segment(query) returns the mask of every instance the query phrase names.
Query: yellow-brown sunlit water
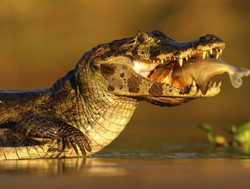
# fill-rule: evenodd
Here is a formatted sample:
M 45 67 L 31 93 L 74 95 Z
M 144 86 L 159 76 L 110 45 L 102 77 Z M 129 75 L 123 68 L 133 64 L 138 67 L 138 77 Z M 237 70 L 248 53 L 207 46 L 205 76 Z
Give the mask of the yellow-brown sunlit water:
M 249 160 L 219 159 L 171 159 L 163 160 L 141 159 L 117 159 L 95 158 L 90 158 L 85 161 L 81 159 L 53 160 L 36 160 L 6 161 L 0 162 L 1 171 L 0 174 L 1 188 L 18 186 L 19 189 L 28 188 L 55 188 L 65 188 L 69 187 L 80 188 L 98 188 L 102 187 L 109 188 L 206 188 L 219 188 L 223 182 L 223 187 L 228 188 L 249 188 L 249 179 L 250 164 Z M 12 182 L 9 182 L 11 178 Z

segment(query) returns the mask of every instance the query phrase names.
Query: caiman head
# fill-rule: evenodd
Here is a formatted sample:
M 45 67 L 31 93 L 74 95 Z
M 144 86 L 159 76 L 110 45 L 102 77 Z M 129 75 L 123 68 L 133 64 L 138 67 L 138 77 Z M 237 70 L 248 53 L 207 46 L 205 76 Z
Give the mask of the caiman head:
M 228 72 L 233 85 L 238 88 L 242 82 L 241 77 L 249 74 L 249 70 L 244 68 L 237 68 L 225 63 L 221 59 L 221 55 L 224 48 L 225 44 L 222 40 L 214 35 L 209 34 L 201 37 L 196 40 L 189 42 L 177 42 L 159 31 L 151 32 L 139 32 L 135 37 L 116 40 L 110 43 L 99 45 L 83 56 L 83 61 L 91 74 L 91 78 L 97 81 L 100 86 L 109 93 L 119 96 L 134 98 L 141 100 L 145 100 L 155 104 L 173 106 L 201 97 L 209 97 L 217 95 L 220 91 L 221 83 L 217 83 L 210 81 L 213 77 L 224 72 Z

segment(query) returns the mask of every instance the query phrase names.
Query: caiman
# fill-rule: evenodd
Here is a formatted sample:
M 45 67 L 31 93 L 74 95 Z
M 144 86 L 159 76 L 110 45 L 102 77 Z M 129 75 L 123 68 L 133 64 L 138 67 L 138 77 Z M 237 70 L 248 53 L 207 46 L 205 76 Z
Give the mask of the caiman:
M 159 31 L 147 32 L 140 31 L 135 37 L 129 37 L 99 45 L 88 52 L 84 53 L 74 69 L 56 82 L 51 88 L 25 91 L 21 90 L 0 91 L 0 160 L 17 159 L 26 159 L 72 157 L 86 157 L 99 151 L 109 144 L 118 136 L 128 123 L 139 102 L 146 101 L 159 106 L 175 106 L 202 97 L 211 97 L 217 95 L 220 91 L 221 83 L 211 81 L 215 76 L 227 72 L 234 87 L 238 88 L 242 83 L 241 77 L 249 75 L 250 71 L 245 68 L 237 68 L 224 62 L 221 57 L 225 44 L 221 39 L 214 35 L 208 34 L 190 42 L 177 42 Z

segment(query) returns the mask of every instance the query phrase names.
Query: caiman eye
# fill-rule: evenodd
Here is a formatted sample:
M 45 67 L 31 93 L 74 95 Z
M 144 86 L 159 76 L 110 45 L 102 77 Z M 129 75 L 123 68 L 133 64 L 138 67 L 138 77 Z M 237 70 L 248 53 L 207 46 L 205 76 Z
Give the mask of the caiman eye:
M 143 32 L 140 32 L 137 37 L 137 41 L 140 43 L 144 43 L 150 41 L 150 37 L 147 33 Z

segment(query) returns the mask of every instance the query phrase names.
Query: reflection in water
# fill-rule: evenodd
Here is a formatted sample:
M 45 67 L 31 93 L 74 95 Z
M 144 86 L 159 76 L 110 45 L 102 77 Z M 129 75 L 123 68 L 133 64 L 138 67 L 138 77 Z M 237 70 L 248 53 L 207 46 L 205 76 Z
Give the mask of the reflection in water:
M 144 150 L 137 147 L 131 148 L 117 148 L 113 147 L 107 148 L 98 154 L 94 154 L 92 158 L 82 159 L 84 158 L 55 159 L 22 160 L 14 160 L 0 161 L 0 175 L 54 175 L 56 176 L 61 175 L 96 176 L 100 177 L 117 176 L 124 176 L 130 174 L 132 170 L 137 170 L 138 166 L 148 166 L 151 161 L 168 163 L 172 160 L 176 160 L 207 159 L 246 159 L 250 156 L 228 152 L 217 148 L 212 148 L 208 143 L 176 144 L 168 145 L 170 144 L 161 145 L 157 143 L 150 147 L 146 146 Z M 249 167 L 249 162 L 244 161 L 244 167 Z M 136 162 L 132 164 L 127 162 Z
M 0 161 L 0 175 L 5 174 L 9 174 L 13 175 L 17 174 L 32 175 L 73 175 L 96 176 L 120 176 L 130 174 L 130 169 L 128 169 L 127 161 L 135 161 L 140 163 L 145 162 L 148 160 L 161 161 L 187 159 L 219 159 L 223 158 L 228 159 L 248 159 L 249 156 L 242 154 L 231 153 L 224 150 L 220 150 L 217 148 L 208 148 L 208 144 L 200 143 L 202 144 L 190 145 L 164 145 L 159 149 L 155 148 L 146 150 L 128 149 L 116 150 L 109 147 L 100 153 L 94 154 L 92 158 L 83 159 L 83 158 L 54 159 L 21 160 L 14 160 Z M 249 166 L 249 162 L 244 161 L 245 165 L 243 166 Z M 132 168 L 130 164 L 128 168 Z
M 161 159 L 125 158 L 121 159 L 99 158 L 89 158 L 85 160 L 79 159 L 43 160 L 30 160 L 0 161 L 0 176 L 1 188 L 17 188 L 21 189 L 34 188 L 89 188 L 93 189 L 98 188 L 125 188 L 174 188 L 218 188 L 218 186 L 222 186 L 226 188 L 249 188 L 249 173 L 250 161 L 246 159 L 237 160 L 235 159 L 218 158 L 214 159 L 208 158 L 191 159 L 189 158 Z
M 70 173 L 79 171 L 80 170 L 85 166 L 85 160 L 83 159 L 77 158 L 79 159 L 47 159 L 27 160 L 14 160 L 0 161 L 0 173 L 21 174 L 19 173 L 32 174 L 59 174 L 66 173 L 70 172 Z
M 89 158 L 85 159 L 81 158 L 70 158 L 66 159 L 48 159 L 26 160 L 14 160 L 0 161 L 0 174 L 11 174 L 40 175 L 48 175 L 46 174 L 53 175 L 73 175 L 77 174 L 78 175 L 101 176 L 113 176 L 117 175 L 117 176 L 126 174 L 126 171 L 122 168 L 117 167 L 118 164 L 113 161 L 109 161 L 101 160 L 94 158 Z

